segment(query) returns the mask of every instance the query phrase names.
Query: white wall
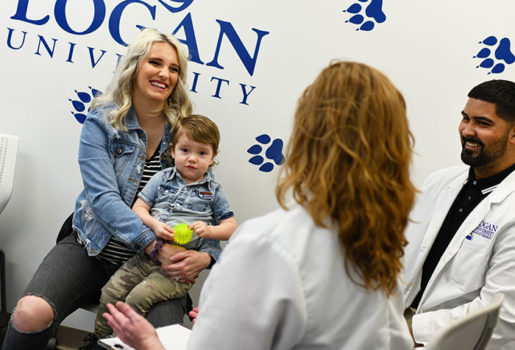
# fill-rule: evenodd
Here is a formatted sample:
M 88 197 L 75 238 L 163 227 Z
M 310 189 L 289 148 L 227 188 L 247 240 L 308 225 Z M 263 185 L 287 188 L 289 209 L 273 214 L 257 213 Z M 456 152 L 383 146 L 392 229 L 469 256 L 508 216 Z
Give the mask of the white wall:
M 262 214 L 277 206 L 272 192 L 278 165 L 270 172 L 263 172 L 249 162 L 248 148 L 257 143 L 255 137 L 266 133 L 273 140 L 287 141 L 296 100 L 303 90 L 332 59 L 351 59 L 371 64 L 388 74 L 406 97 L 412 130 L 415 136 L 417 153 L 413 166 L 413 178 L 417 185 L 434 169 L 460 163 L 457 125 L 470 88 L 480 82 L 494 78 L 515 80 L 515 66 L 508 55 L 515 49 L 500 49 L 501 57 L 493 55 L 500 43 L 491 46 L 494 63 L 504 63 L 505 72 L 488 74 L 488 69 L 477 67 L 483 59 L 473 57 L 487 45 L 478 43 L 489 36 L 515 41 L 513 15 L 515 8 L 513 1 L 447 0 L 419 1 L 407 0 L 301 1 L 183 0 L 133 0 L 129 1 L 93 0 L 1 0 L 0 7 L 1 104 L 0 132 L 20 136 L 20 144 L 13 195 L 6 209 L 0 216 L 0 248 L 6 252 L 8 308 L 12 307 L 43 257 L 54 243 L 60 225 L 71 211 L 81 187 L 77 158 L 78 139 L 81 127 L 71 112 L 76 110 L 70 100 L 78 100 L 77 92 L 89 92 L 89 86 L 102 90 L 110 80 L 119 56 L 124 54 L 126 48 L 113 38 L 113 29 L 120 29 L 121 38 L 129 43 L 139 30 L 136 25 L 152 27 L 171 33 L 182 23 L 176 35 L 192 44 L 196 42 L 201 63 L 190 62 L 189 80 L 196 111 L 215 119 L 222 131 L 222 141 L 216 177 L 224 185 L 239 221 Z M 364 20 L 375 24 L 373 30 L 355 30 L 361 26 L 346 21 L 353 15 L 345 11 L 354 4 L 362 4 Z M 236 50 L 224 34 L 217 56 L 216 51 L 221 29 L 233 28 L 243 47 Z M 371 9 L 381 5 L 386 18 L 369 18 L 364 10 L 369 4 Z M 254 61 L 254 70 L 245 67 L 238 53 Z M 87 34 L 73 34 L 84 32 L 92 25 L 96 13 L 100 26 Z M 88 327 L 91 320 L 79 317 L 79 322 Z M 165 5 L 183 9 L 174 13 L 167 10 Z M 114 10 L 127 3 L 120 17 Z M 223 69 L 209 64 L 215 57 Z M 109 29 L 109 20 L 120 22 Z M 48 44 L 51 54 L 45 49 L 42 40 Z M 241 83 L 248 95 L 245 100 Z

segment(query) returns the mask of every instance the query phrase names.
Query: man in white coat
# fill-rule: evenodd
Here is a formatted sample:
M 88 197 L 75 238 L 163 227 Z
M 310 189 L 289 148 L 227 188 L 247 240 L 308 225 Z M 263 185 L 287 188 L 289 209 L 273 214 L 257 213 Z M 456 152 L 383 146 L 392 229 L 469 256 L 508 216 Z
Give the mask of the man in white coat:
M 495 293 L 503 293 L 505 297 L 498 323 L 487 349 L 515 349 L 515 83 L 504 80 L 491 80 L 478 85 L 470 91 L 458 129 L 462 143 L 461 160 L 468 165 L 439 170 L 427 178 L 410 216 L 412 221 L 406 229 L 406 235 L 409 243 L 405 250 L 404 273 L 403 279 L 406 284 L 404 295 L 407 314 L 411 314 L 411 330 L 415 342 L 421 344 L 431 341 L 438 330 L 449 325 L 452 321 L 493 300 Z

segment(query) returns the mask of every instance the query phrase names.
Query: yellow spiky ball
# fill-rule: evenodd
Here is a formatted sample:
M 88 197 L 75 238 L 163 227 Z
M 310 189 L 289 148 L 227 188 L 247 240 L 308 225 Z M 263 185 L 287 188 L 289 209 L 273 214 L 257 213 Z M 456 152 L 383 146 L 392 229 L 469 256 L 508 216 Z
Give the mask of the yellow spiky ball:
M 177 244 L 182 245 L 186 244 L 191 241 L 191 240 L 193 236 L 193 231 L 187 226 L 189 225 L 185 223 L 182 223 L 175 225 L 174 230 L 175 236 L 174 234 L 174 239 Z

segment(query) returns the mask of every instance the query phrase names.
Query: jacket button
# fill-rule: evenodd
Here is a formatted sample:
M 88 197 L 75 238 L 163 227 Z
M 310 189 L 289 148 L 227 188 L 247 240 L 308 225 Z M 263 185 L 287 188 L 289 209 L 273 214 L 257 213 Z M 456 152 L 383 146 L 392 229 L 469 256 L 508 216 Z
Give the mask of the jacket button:
M 123 150 L 122 151 L 122 147 L 120 147 L 116 149 L 116 153 L 119 154 L 121 154 Z

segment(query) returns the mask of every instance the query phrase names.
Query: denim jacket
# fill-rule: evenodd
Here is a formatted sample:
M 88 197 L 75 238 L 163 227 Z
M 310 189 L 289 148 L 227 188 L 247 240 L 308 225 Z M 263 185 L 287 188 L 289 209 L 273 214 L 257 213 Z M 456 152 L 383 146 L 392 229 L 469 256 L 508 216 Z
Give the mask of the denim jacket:
M 208 171 L 198 183 L 186 184 L 175 167 L 170 167 L 155 174 L 141 191 L 138 196 L 151 207 L 151 216 L 173 227 L 177 224 L 184 223 L 190 224 L 196 221 L 202 221 L 212 225 L 218 225 L 221 221 L 234 216 L 222 187 L 214 180 Z M 194 235 L 192 240 L 183 246 L 187 249 L 199 250 L 206 246 L 214 248 L 219 245 L 219 241 L 198 237 Z M 219 251 L 208 248 L 208 252 L 214 260 L 218 260 Z
M 149 229 L 145 230 L 146 226 L 142 222 L 131 210 L 131 205 L 135 196 L 142 174 L 146 157 L 146 135 L 144 130 L 140 128 L 135 111 L 131 107 L 125 119 L 126 132 L 112 127 L 109 122 L 108 115 L 115 107 L 113 103 L 99 107 L 90 112 L 82 128 L 79 149 L 79 164 L 84 186 L 76 201 L 73 223 L 74 228 L 91 256 L 97 255 L 107 243 L 112 236 L 123 242 L 129 247 L 141 253 L 146 246 L 156 239 L 155 234 Z M 159 147 L 162 168 L 170 165 L 169 160 L 163 158 L 163 154 L 168 148 L 171 136 L 171 127 L 167 122 L 163 139 Z

